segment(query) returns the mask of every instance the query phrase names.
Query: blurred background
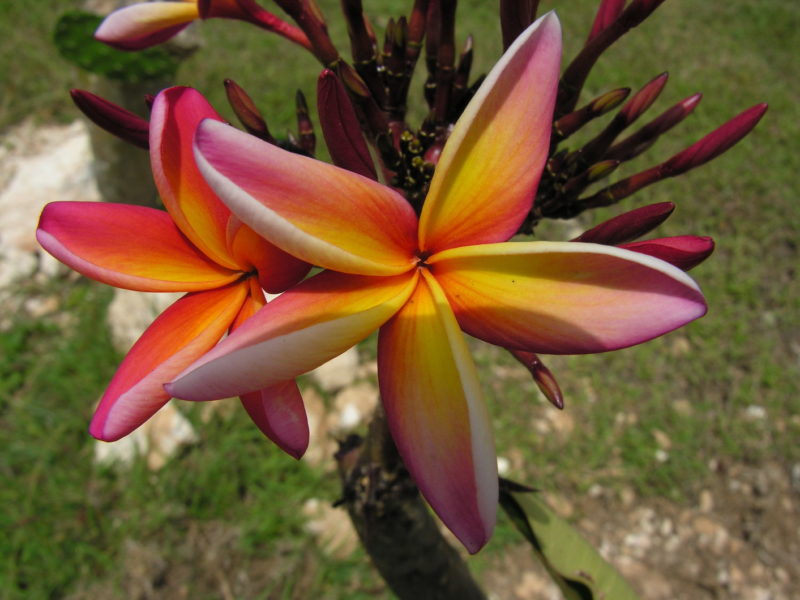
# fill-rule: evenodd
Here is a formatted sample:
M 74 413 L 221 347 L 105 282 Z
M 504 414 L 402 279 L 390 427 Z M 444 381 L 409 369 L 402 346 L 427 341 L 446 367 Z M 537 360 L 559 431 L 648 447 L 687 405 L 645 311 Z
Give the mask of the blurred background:
M 609 217 L 648 203 L 672 201 L 678 209 L 656 235 L 707 234 L 716 238 L 716 254 L 691 273 L 709 298 L 709 315 L 687 327 L 642 346 L 605 355 L 544 358 L 563 388 L 567 407 L 560 413 L 545 401 L 524 369 L 502 350 L 474 341 L 474 351 L 493 417 L 502 474 L 536 488 L 627 576 L 646 599 L 790 598 L 800 574 L 796 559 L 800 554 L 800 296 L 796 275 L 800 218 L 798 182 L 800 4 L 780 0 L 668 1 L 599 59 L 581 100 L 620 86 L 637 88 L 667 69 L 671 80 L 646 119 L 695 92 L 705 95 L 695 112 L 612 181 L 662 161 L 754 103 L 769 102 L 769 111 L 753 133 L 725 155 L 687 175 L 651 186 L 616 206 L 587 213 L 570 222 L 546 222 L 536 230 L 535 239 L 564 240 Z M 99 148 L 112 137 L 86 123 L 68 96 L 72 87 L 107 95 L 110 83 L 64 59 L 52 41 L 57 21 L 66 11 L 87 8 L 84 0 L 7 1 L 0 4 L 0 496 L 0 594 L 4 598 L 321 598 L 374 599 L 391 597 L 355 540 L 344 510 L 331 507 L 340 489 L 331 454 L 338 438 L 362 426 L 377 398 L 374 339 L 365 341 L 334 368 L 302 379 L 314 436 L 308 458 L 296 462 L 264 439 L 233 400 L 200 406 L 173 400 L 161 421 L 133 440 L 98 446 L 86 431 L 94 406 L 126 349 L 165 300 L 124 295 L 69 272 L 37 249 L 33 235 L 40 207 L 51 200 L 100 200 L 88 131 Z M 299 88 L 314 107 L 318 63 L 298 47 L 240 22 L 216 20 L 193 26 L 187 45 L 199 44 L 167 82 L 196 87 L 232 122 L 221 81 L 231 77 L 251 94 L 278 138 L 295 129 L 294 96 Z M 489 546 L 469 562 L 486 589 L 498 600 L 558 597 L 511 526 L 502 519 Z M 475 75 L 486 72 L 502 52 L 496 2 L 461 0 L 456 33 L 460 45 L 470 33 L 475 38 Z M 586 39 L 598 0 L 542 1 L 540 10 L 556 9 L 565 29 L 565 58 L 571 59 Z M 408 11 L 410 2 L 363 0 L 379 36 L 390 19 Z M 319 0 L 341 52 L 347 53 L 346 33 L 336 0 Z M 421 83 L 412 87 L 412 121 L 423 117 Z

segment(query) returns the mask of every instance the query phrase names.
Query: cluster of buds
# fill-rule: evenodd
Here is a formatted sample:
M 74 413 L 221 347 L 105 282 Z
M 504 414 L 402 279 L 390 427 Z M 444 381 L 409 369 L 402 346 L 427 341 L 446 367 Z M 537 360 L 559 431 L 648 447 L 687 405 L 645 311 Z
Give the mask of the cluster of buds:
M 252 0 L 204 0 L 197 3 L 201 18 L 224 16 L 253 22 L 253 15 L 259 15 L 258 23 L 266 28 L 309 50 L 324 67 L 318 81 L 318 117 L 333 163 L 363 175 L 391 183 L 419 212 L 440 153 L 453 126 L 482 81 L 482 76 L 470 82 L 474 40 L 469 36 L 458 57 L 455 44 L 456 0 L 414 0 L 409 15 L 390 20 L 380 41 L 359 0 L 341 0 L 350 40 L 350 60 L 342 56 L 330 37 L 325 18 L 314 0 L 274 0 L 296 22 L 296 27 L 257 7 Z M 688 172 L 723 153 L 750 132 L 766 111 L 765 103 L 753 106 L 679 153 L 660 164 L 587 194 L 589 187 L 609 176 L 620 164 L 638 156 L 691 113 L 702 98 L 699 93 L 683 99 L 622 140 L 617 138 L 646 112 L 660 95 L 667 81 L 667 72 L 657 76 L 631 96 L 631 88 L 614 88 L 576 109 L 583 85 L 599 56 L 623 35 L 652 15 L 664 0 L 601 0 L 586 44 L 566 68 L 560 80 L 549 159 L 530 214 L 520 231 L 531 234 L 538 221 L 548 218 L 572 218 L 587 209 L 610 205 L 653 183 Z M 290 150 L 314 156 L 315 136 L 304 96 L 299 91 L 296 98 L 298 133 L 280 142 L 273 137 L 254 102 L 241 87 L 229 80 L 224 83 L 232 108 L 245 128 L 254 135 Z M 142 123 L 135 124 L 102 102 L 90 103 L 88 94 L 75 95 L 80 108 L 100 125 L 142 145 Z M 505 48 L 536 18 L 538 0 L 500 0 L 500 17 Z M 413 128 L 406 120 L 410 83 L 424 46 L 427 73 L 424 92 L 428 112 L 421 124 Z M 601 116 L 618 110 L 603 131 L 575 150 L 564 145 L 572 135 Z M 106 26 L 103 41 L 131 49 L 165 39 L 174 30 L 135 38 L 135 43 L 111 38 Z

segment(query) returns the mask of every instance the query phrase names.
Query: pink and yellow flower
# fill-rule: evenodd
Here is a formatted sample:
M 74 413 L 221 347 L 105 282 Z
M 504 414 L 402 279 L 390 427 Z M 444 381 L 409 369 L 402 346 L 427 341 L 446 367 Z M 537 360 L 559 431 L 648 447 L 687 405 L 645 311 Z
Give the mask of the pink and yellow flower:
M 306 36 L 298 29 L 258 6 L 254 0 L 177 0 L 165 1 L 143 2 L 124 7 L 113 12 L 103 21 L 95 33 L 95 38 L 113 47 L 124 50 L 141 50 L 164 42 L 175 36 L 195 20 L 213 18 L 225 18 L 245 21 L 278 34 L 306 48 L 310 48 L 310 44 Z
M 219 122 L 203 121 L 196 135 L 196 160 L 208 183 L 239 218 L 283 250 L 327 269 L 278 297 L 166 387 L 177 397 L 208 400 L 247 392 L 293 378 L 334 357 L 379 328 L 378 361 L 380 391 L 392 436 L 408 469 L 432 508 L 472 553 L 489 539 L 495 520 L 499 488 L 490 419 L 464 333 L 510 349 L 547 353 L 590 353 L 625 347 L 659 336 L 703 315 L 707 307 L 696 283 L 681 270 L 650 256 L 614 247 L 585 243 L 509 242 L 528 213 L 547 156 L 559 70 L 561 39 L 558 19 L 552 13 L 538 20 L 511 45 L 460 118 L 443 150 L 419 218 L 404 198 L 388 187 L 348 171 L 278 149 Z
M 148 419 L 171 398 L 162 386 L 213 347 L 226 332 L 236 328 L 266 303 L 262 288 L 279 293 L 302 278 L 310 267 L 262 239 L 230 213 L 203 180 L 192 158 L 192 135 L 201 119 L 221 119 L 196 90 L 175 87 L 159 94 L 154 102 L 150 131 L 151 160 L 155 179 L 167 212 L 147 207 L 103 203 L 55 202 L 44 207 L 36 237 L 49 253 L 84 275 L 116 287 L 149 292 L 189 292 L 162 313 L 129 351 L 104 394 L 91 423 L 90 433 L 101 440 L 112 441 L 127 435 Z M 252 389 L 241 400 L 256 424 L 280 446 L 295 456 L 302 455 L 308 443 L 308 428 L 302 400 L 293 378 Z

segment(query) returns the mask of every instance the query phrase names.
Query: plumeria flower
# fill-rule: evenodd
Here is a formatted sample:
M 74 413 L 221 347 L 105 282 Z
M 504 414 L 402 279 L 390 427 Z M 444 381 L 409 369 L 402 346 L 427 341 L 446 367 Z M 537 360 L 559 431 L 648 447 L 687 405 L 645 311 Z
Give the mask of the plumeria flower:
M 306 36 L 298 29 L 257 5 L 254 0 L 177 0 L 166 1 L 142 2 L 121 8 L 110 14 L 101 24 L 95 33 L 95 38 L 113 47 L 123 50 L 141 50 L 164 42 L 173 37 L 197 19 L 226 18 L 245 21 L 278 34 L 306 48 L 310 48 L 310 44 Z
M 157 412 L 170 398 L 162 386 L 214 346 L 227 331 L 236 328 L 266 303 L 262 288 L 279 293 L 305 276 L 309 266 L 265 241 L 231 214 L 203 180 L 192 158 L 192 135 L 201 119 L 221 119 L 198 92 L 185 88 L 170 88 L 156 96 L 149 129 L 152 166 L 158 189 L 168 212 L 142 206 L 81 202 L 55 202 L 44 207 L 36 237 L 44 248 L 61 261 L 86 276 L 117 287 L 148 292 L 189 292 L 165 310 L 147 329 L 126 356 L 101 399 L 90 426 L 91 435 L 109 442 L 127 435 Z M 308 444 L 308 427 L 302 399 L 292 378 L 250 390 L 241 397 L 246 410 L 263 432 L 291 455 L 300 456 Z
M 326 270 L 284 293 L 166 386 L 175 397 L 208 400 L 246 392 L 292 378 L 323 363 L 379 329 L 378 358 L 380 392 L 391 433 L 404 462 L 427 501 L 471 553 L 484 546 L 494 527 L 498 497 L 496 458 L 490 420 L 464 333 L 509 349 L 556 354 L 600 352 L 630 346 L 665 333 L 705 314 L 706 307 L 698 286 L 683 271 L 650 256 L 610 246 L 583 243 L 509 242 L 528 213 L 548 152 L 561 49 L 560 24 L 553 13 L 536 21 L 511 45 L 459 119 L 441 155 L 419 218 L 404 198 L 390 188 L 349 171 L 286 152 L 216 121 L 201 122 L 195 141 L 197 165 L 215 191 L 239 218 L 279 247 Z

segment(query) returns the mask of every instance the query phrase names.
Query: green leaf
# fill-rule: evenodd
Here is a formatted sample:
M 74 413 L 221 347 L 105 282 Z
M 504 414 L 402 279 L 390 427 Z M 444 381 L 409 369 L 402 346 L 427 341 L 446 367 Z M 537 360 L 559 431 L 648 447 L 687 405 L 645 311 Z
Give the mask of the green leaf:
M 562 591 L 566 600 L 639 600 L 638 596 L 612 565 L 606 562 L 575 528 L 554 513 L 537 493 L 517 493 L 501 488 L 500 503 L 514 525 L 531 545 L 535 553 Z
M 162 48 L 152 48 L 136 52 L 128 52 L 116 49 L 94 39 L 93 35 L 103 18 L 91 13 L 76 10 L 66 12 L 59 18 L 54 31 L 54 42 L 59 52 L 64 58 L 86 70 L 109 78 L 133 83 L 156 79 L 174 79 L 178 64 L 178 59 Z

